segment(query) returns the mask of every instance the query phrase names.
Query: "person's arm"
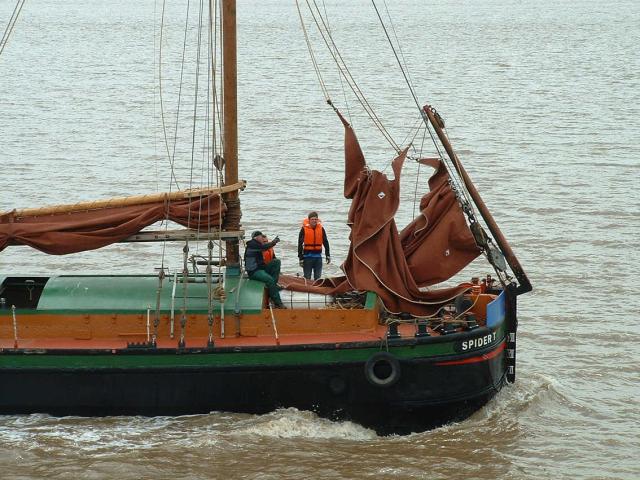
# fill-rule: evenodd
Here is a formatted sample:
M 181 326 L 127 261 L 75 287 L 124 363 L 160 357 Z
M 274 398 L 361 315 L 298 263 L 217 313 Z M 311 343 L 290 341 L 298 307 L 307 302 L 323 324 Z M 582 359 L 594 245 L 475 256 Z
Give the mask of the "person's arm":
M 279 238 L 277 236 L 273 241 L 269 242 L 263 244 L 257 241 L 251 240 L 247 245 L 251 244 L 251 248 L 263 251 L 273 247 L 279 242 Z
M 323 237 L 323 244 L 325 251 L 325 255 L 327 263 L 330 263 L 330 259 L 331 255 L 330 254 L 330 249 L 328 240 L 324 226 L 322 231 Z
M 303 260 L 304 256 L 303 246 L 304 242 L 304 228 L 301 228 L 299 233 L 298 244 L 298 254 L 299 260 Z
M 261 245 L 261 250 L 268 250 L 268 249 L 273 247 L 279 242 L 279 238 L 277 236 L 273 241 L 262 244 Z

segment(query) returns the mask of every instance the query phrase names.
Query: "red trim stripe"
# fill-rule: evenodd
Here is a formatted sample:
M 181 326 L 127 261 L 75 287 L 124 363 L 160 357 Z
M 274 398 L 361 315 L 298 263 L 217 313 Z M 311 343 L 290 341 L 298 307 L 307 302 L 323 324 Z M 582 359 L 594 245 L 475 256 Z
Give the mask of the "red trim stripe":
M 457 365 L 475 363 L 486 361 L 499 355 L 506 347 L 506 341 L 503 341 L 496 349 L 488 353 L 478 356 L 472 357 L 462 360 L 449 361 L 436 363 L 435 365 L 439 366 L 450 365 Z

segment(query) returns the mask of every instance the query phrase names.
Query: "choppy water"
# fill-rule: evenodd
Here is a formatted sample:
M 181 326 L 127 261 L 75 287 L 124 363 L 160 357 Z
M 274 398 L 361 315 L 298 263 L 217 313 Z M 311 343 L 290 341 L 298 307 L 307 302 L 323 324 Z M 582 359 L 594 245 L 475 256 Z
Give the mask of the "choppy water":
M 419 98 L 439 107 L 458 152 L 529 274 L 536 291 L 521 299 L 518 381 L 468 421 L 426 433 L 383 439 L 356 425 L 331 423 L 306 412 L 286 410 L 259 417 L 223 414 L 169 418 L 54 419 L 46 416 L 0 417 L 1 478 L 397 478 L 640 479 L 640 354 L 637 321 L 640 311 L 637 291 L 640 223 L 640 8 L 635 1 L 527 2 L 496 0 L 485 2 L 387 2 Z M 29 0 L 0 61 L 0 210 L 162 190 L 168 187 L 168 165 L 161 133 L 154 45 L 157 54 L 160 2 Z M 242 196 L 245 229 L 259 228 L 282 238 L 280 253 L 288 270 L 295 271 L 298 222 L 311 208 L 319 211 L 328 229 L 336 261 L 347 251 L 346 201 L 341 198 L 342 127 L 324 102 L 312 71 L 293 2 L 238 0 L 241 176 L 249 182 Z M 361 87 L 395 139 L 400 143 L 416 120 L 415 110 L 369 1 L 325 2 L 336 41 Z M 104 250 L 55 259 L 24 249 L 7 250 L 0 257 L 0 271 L 38 273 L 120 270 L 145 273 L 159 265 L 162 251 L 158 245 L 119 245 Z M 166 120 L 173 140 L 185 2 L 168 6 L 164 46 Z M 385 169 L 393 153 L 351 98 L 346 103 L 330 62 L 322 64 L 334 101 L 351 118 L 372 168 Z M 396 218 L 401 226 L 412 216 L 416 174 L 422 191 L 427 177 L 411 163 L 403 171 L 403 207 Z M 191 130 L 178 130 L 177 175 L 185 187 L 191 156 Z M 189 123 L 193 99 L 185 92 L 179 121 Z M 15 2 L 0 0 L 0 26 L 6 24 Z M 193 3 L 188 52 L 192 52 L 197 5 Z M 166 255 L 170 267 L 179 268 L 179 252 Z M 185 83 L 194 82 L 188 64 Z

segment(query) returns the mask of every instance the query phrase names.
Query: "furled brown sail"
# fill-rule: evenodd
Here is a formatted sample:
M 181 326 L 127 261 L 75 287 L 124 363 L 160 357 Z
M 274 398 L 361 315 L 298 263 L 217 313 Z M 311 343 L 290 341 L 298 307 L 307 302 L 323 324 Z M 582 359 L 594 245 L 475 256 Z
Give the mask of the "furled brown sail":
M 400 174 L 406 155 L 406 149 L 392 163 L 394 179 L 390 180 L 381 172 L 368 169 L 356 136 L 348 122 L 340 115 L 345 128 L 345 171 L 344 196 L 352 200 L 347 223 L 351 226 L 351 246 L 346 260 L 342 266 L 346 276 L 309 284 L 303 279 L 286 276 L 280 278 L 280 283 L 293 290 L 329 294 L 353 290 L 369 290 L 377 293 L 388 311 L 395 313 L 405 312 L 418 316 L 429 316 L 437 312 L 443 304 L 468 289 L 468 285 L 424 291 L 421 287 L 448 279 L 479 255 L 480 251 L 475 244 L 448 180 L 448 173 L 441 164 L 430 181 L 431 191 L 422 198 L 421 213 L 399 236 L 394 218 L 399 205 Z
M 404 252 L 412 277 L 420 287 L 429 286 L 449 279 L 467 265 L 479 255 L 480 251 L 467 224 L 455 193 L 451 188 L 449 175 L 443 163 L 437 159 L 425 159 L 420 162 L 437 169 L 429 180 L 429 192 L 421 198 L 419 215 L 401 231 L 400 238 Z
M 0 216 L 0 251 L 10 245 L 27 245 L 49 254 L 59 255 L 73 253 L 100 248 L 122 240 L 139 232 L 146 227 L 158 221 L 167 219 L 189 228 L 200 229 L 217 228 L 226 208 L 217 193 L 192 199 L 158 201 L 141 205 L 132 205 L 39 216 L 17 216 L 13 211 Z

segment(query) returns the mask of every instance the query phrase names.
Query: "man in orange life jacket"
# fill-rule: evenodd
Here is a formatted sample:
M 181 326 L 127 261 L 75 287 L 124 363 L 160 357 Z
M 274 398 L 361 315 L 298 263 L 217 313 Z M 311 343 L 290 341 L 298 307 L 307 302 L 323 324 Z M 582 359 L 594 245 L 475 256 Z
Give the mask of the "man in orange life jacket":
M 300 265 L 303 269 L 305 279 L 310 279 L 313 271 L 314 281 L 320 278 L 322 274 L 322 250 L 324 246 L 327 265 L 330 261 L 330 250 L 326 232 L 319 221 L 317 212 L 311 212 L 304 221 L 299 234 L 298 245 L 298 254 Z
M 270 262 L 266 264 L 262 253 L 272 248 L 280 241 L 277 235 L 272 242 L 267 242 L 267 237 L 259 231 L 253 232 L 251 240 L 247 242 L 244 257 L 245 268 L 250 279 L 259 281 L 265 283 L 268 291 L 269 297 L 276 308 L 285 308 L 280 297 L 280 288 L 277 283 L 279 278 L 281 265 L 280 260 L 276 258 L 272 258 Z

